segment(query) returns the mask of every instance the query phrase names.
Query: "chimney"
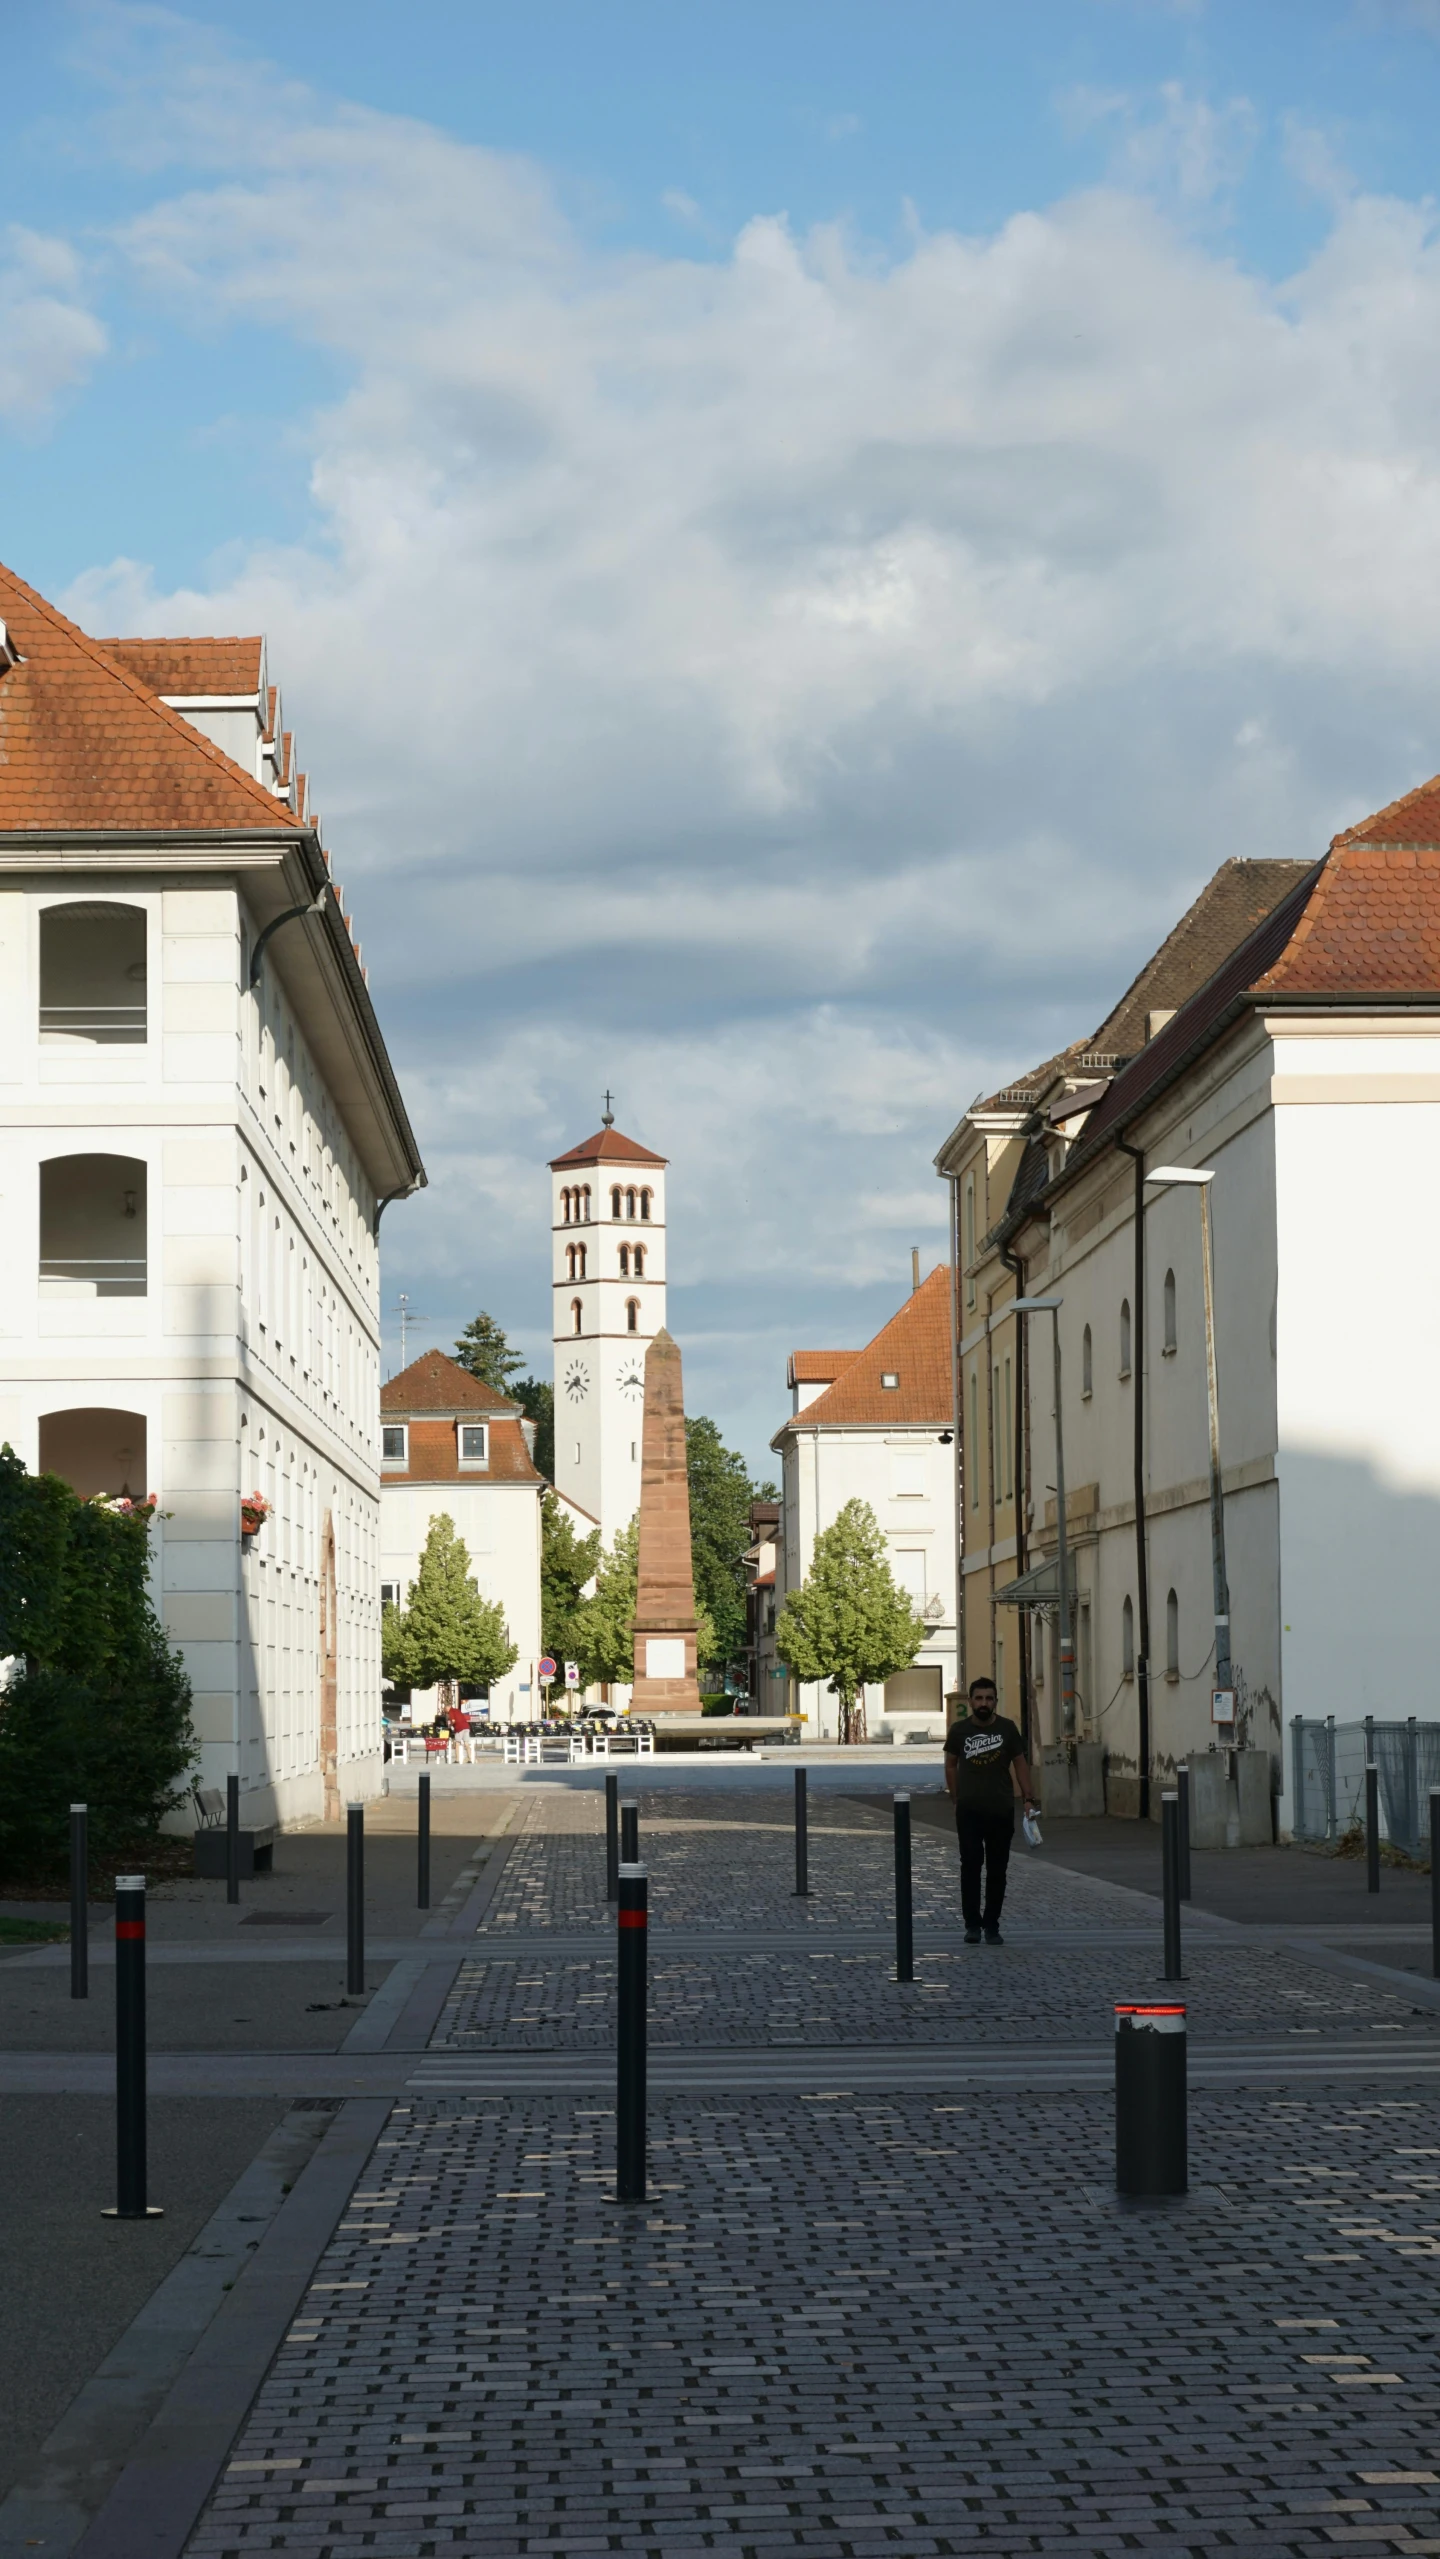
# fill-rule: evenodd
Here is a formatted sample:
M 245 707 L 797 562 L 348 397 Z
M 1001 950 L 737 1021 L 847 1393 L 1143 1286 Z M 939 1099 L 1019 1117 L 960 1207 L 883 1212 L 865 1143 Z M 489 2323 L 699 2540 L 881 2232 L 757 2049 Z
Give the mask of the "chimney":
M 532 1461 L 534 1460 L 537 1426 L 534 1420 L 526 1418 L 521 1420 L 521 1427 L 527 1451 Z
M 1157 1035 L 1175 1016 L 1176 1008 L 1150 1010 L 1146 1017 L 1146 1035 L 1147 1043 L 1153 1040 Z
M 912 1293 L 918 1290 L 921 1283 L 920 1278 L 920 1251 L 918 1247 L 912 1247 Z

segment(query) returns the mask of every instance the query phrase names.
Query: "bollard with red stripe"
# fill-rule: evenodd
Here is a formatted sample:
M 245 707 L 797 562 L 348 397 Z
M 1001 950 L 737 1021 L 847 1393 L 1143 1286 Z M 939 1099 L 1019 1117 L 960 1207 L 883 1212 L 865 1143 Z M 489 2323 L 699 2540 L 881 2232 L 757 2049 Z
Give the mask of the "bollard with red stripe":
M 161 2209 L 147 2203 L 145 1953 L 146 1925 L 145 1877 L 117 1875 L 115 1886 L 116 1984 L 117 2205 L 106 2209 L 105 2217 L 140 2219 L 160 2217 Z
M 1115 2004 L 1116 2186 L 1121 2195 L 1153 2198 L 1184 2195 L 1188 2189 L 1187 2060 L 1186 2010 L 1183 2003 L 1155 2002 Z
M 646 2037 L 648 1886 L 646 1869 L 637 1863 L 621 1862 L 618 1879 L 619 1891 L 617 1961 L 618 1985 L 617 2080 L 617 2203 L 644 2203 L 646 2191 Z

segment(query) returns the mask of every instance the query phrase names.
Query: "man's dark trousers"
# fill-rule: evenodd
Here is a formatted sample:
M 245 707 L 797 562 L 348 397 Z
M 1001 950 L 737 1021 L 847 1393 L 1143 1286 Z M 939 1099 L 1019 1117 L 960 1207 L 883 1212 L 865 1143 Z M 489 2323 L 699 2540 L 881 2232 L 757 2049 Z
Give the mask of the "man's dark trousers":
M 1014 1835 L 1015 1819 L 1013 1809 L 999 1814 L 958 1806 L 956 1816 L 960 1861 L 962 1915 L 966 1927 L 998 1926 L 1004 1898 L 1009 1857 Z M 981 1895 L 982 1867 L 985 1880 L 985 1898 L 982 1918 Z

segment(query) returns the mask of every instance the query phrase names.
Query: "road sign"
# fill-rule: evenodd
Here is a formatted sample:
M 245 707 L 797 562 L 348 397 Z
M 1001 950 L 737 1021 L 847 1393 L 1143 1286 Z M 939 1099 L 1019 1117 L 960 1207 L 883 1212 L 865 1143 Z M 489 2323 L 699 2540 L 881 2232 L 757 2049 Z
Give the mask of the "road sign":
M 567 1661 L 564 1666 L 564 1677 L 567 1687 L 574 1688 L 579 1686 L 579 1671 L 578 1666 L 575 1662 Z
M 538 1664 L 538 1674 L 542 1681 L 551 1681 L 556 1676 L 557 1664 L 553 1658 L 547 1656 L 541 1659 Z

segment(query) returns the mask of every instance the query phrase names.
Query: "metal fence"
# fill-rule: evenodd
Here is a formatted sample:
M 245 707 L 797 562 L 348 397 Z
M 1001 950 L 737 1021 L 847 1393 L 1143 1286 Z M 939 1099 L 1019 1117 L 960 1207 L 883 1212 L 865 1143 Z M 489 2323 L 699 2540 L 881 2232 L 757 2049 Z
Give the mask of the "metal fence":
M 1353 1723 L 1295 1717 L 1292 1721 L 1292 1834 L 1297 1838 L 1333 1842 L 1364 1819 L 1364 1772 L 1368 1760 L 1377 1764 L 1382 1835 L 1412 1856 L 1428 1850 L 1430 1789 L 1440 1787 L 1440 1723 L 1367 1719 Z

